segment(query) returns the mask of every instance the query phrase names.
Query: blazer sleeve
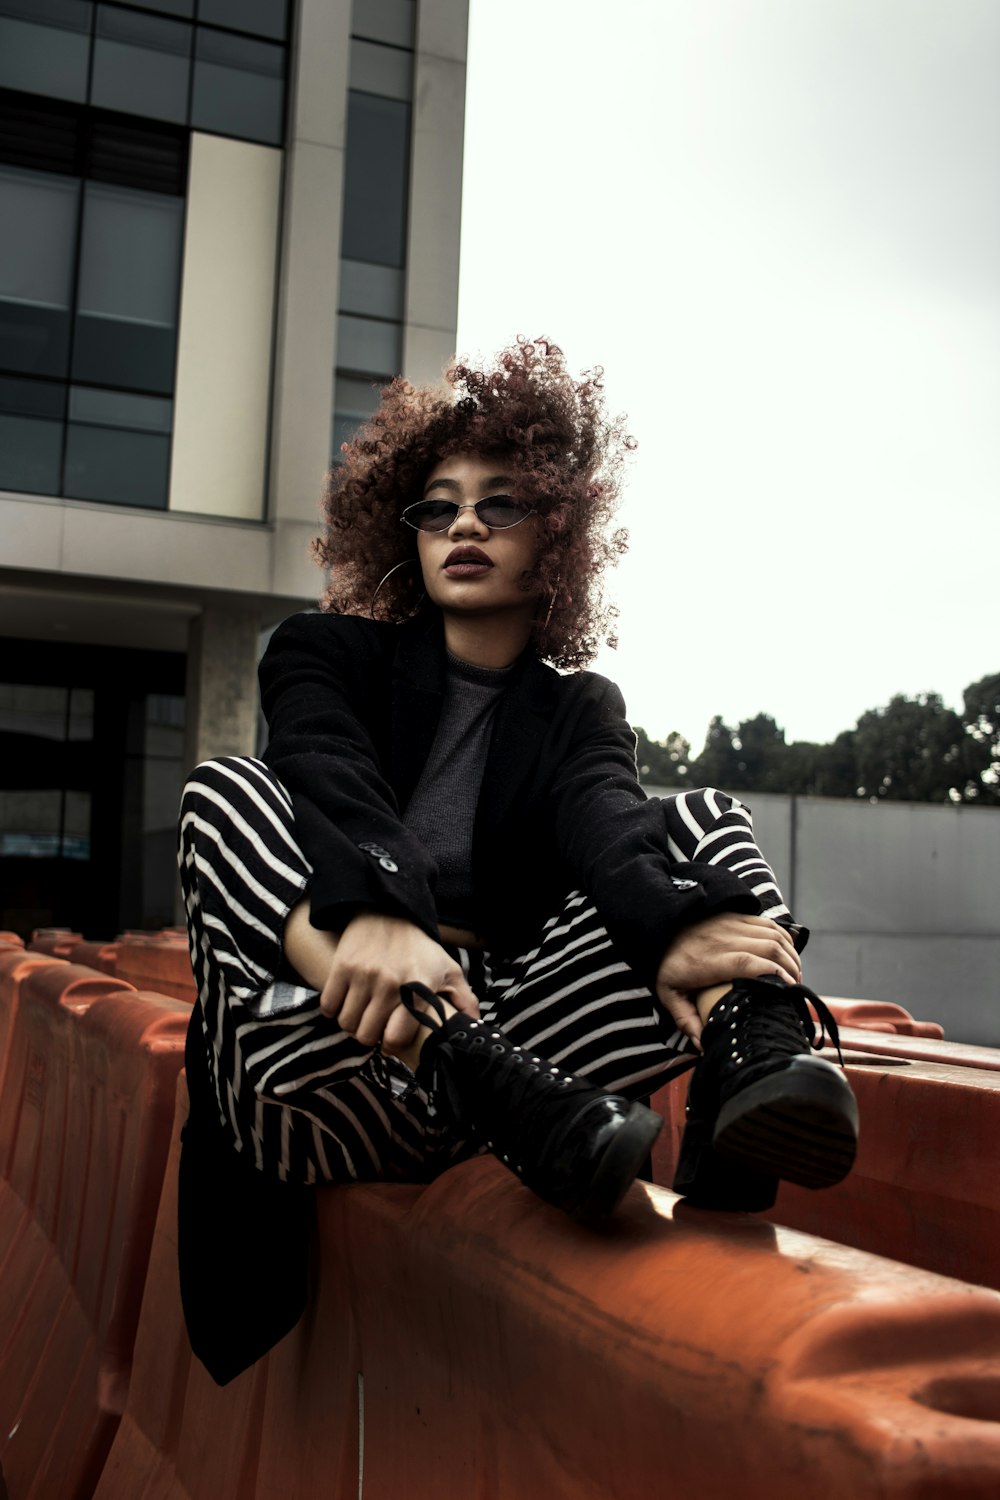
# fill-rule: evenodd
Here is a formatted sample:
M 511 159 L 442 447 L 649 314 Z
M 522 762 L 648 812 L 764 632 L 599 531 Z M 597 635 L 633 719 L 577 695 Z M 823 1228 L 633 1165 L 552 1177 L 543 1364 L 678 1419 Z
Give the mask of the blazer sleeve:
M 647 798 L 638 781 L 635 758 L 635 736 L 626 719 L 624 701 L 615 684 L 591 673 L 569 748 L 551 790 L 559 850 L 572 875 L 592 899 L 612 939 L 635 972 L 651 989 L 666 948 L 681 928 L 720 911 L 760 914 L 761 903 L 744 882 L 727 870 L 704 862 L 678 862 L 670 856 L 665 818 L 660 800 Z
M 392 652 L 385 628 L 353 617 L 316 614 L 295 615 L 275 630 L 259 668 L 262 707 L 270 733 L 263 759 L 291 795 L 299 841 L 313 871 L 309 892 L 311 922 L 321 930 L 340 931 L 361 908 L 405 916 L 436 938 L 437 922 L 433 890 L 437 871 L 433 860 L 402 822 L 396 798 L 383 769 L 378 745 L 387 743 L 389 715 L 389 672 Z

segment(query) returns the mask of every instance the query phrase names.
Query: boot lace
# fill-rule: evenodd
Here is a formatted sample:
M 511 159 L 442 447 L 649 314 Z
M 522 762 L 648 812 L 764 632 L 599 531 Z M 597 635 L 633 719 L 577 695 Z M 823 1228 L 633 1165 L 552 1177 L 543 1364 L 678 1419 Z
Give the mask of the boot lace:
M 836 1049 L 840 1065 L 844 1065 L 837 1022 L 822 998 L 806 985 L 788 986 L 781 980 L 760 979 L 742 982 L 734 986 L 735 998 L 731 1003 L 730 1026 L 736 1032 L 733 1041 L 733 1060 L 740 1064 L 769 1056 L 801 1053 L 804 1044 L 819 1051 L 828 1039 Z M 761 1003 L 747 1003 L 752 996 Z M 810 1004 L 819 1020 L 814 1020 Z

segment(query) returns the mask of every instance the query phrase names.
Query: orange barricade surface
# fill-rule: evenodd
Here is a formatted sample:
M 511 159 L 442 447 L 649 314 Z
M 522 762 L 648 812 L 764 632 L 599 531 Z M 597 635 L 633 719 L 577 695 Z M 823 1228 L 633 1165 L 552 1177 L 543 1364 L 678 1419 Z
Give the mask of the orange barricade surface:
M 894 1003 L 864 999 L 857 1000 L 825 997 L 826 1003 L 839 1025 L 856 1027 L 897 1034 L 941 1039 L 944 1035 L 944 1028 L 935 1022 L 917 1020 L 902 1006 Z
M 74 963 L 84 965 L 117 978 L 117 943 L 104 941 L 85 941 L 69 940 L 66 944 L 59 947 L 59 955 Z
M 845 1057 L 849 1059 L 848 1054 L 879 1055 L 953 1065 L 962 1065 L 992 1071 L 1000 1071 L 1000 1049 L 916 1034 L 878 1033 L 870 1030 L 845 1026 L 840 1029 L 841 1044 Z M 836 1053 L 831 1048 L 824 1054 L 836 1061 Z
M 0 1101 L 3 1096 L 3 1084 L 8 1041 L 19 1002 L 21 986 L 30 973 L 40 967 L 59 967 L 59 962 L 45 955 L 29 953 L 12 945 L 0 950 Z M 2 1158 L 0 1158 L 0 1174 L 2 1174 Z
M 929 1063 L 898 1057 L 871 1055 L 862 1060 L 849 1056 L 847 1073 L 860 1105 L 859 1157 L 851 1174 L 839 1186 L 818 1193 L 782 1183 L 769 1219 L 923 1268 L 1000 1289 L 1000 1072 L 957 1065 Z M 653 1106 L 667 1121 L 653 1152 L 654 1181 L 666 1185 L 672 1181 L 683 1124 L 688 1075 L 653 1095 Z
M 181 1331 L 176 1281 L 175 1178 L 180 1107 L 140 1321 L 129 1402 L 94 1500 L 269 1500 L 286 1496 L 301 1500 L 438 1500 L 442 1496 L 519 1500 L 626 1500 L 658 1495 L 754 1500 L 994 1499 L 1000 1492 L 1000 1296 L 744 1216 L 700 1213 L 663 1190 L 635 1186 L 607 1232 L 594 1235 L 540 1202 L 490 1158 L 465 1162 L 428 1187 L 361 1185 L 322 1191 L 316 1293 L 304 1320 L 266 1360 L 220 1391 L 192 1359 Z
M 48 928 L 41 928 L 33 931 L 28 947 L 29 951 L 64 957 L 66 955 L 56 951 L 69 942 L 83 942 L 83 935 L 70 929 Z
M 160 935 L 152 936 L 126 935 L 117 940 L 117 974 L 126 979 L 137 987 L 167 995 L 193 1005 L 197 997 L 186 938 L 176 935 Z
M 163 996 L 136 994 L 125 982 L 67 963 L 41 959 L 20 981 L 20 997 L 9 1035 L 6 1080 L 0 1103 L 0 1460 L 11 1495 L 18 1500 L 84 1500 L 95 1485 L 125 1402 L 136 1325 L 173 1116 L 174 1087 L 182 1059 L 187 1010 Z

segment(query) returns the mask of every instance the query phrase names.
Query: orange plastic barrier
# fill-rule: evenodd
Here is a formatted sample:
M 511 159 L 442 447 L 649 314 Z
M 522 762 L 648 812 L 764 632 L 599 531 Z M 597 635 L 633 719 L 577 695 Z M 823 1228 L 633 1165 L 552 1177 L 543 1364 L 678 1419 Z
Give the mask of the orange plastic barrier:
M 1000 1492 L 1000 1296 L 749 1218 L 692 1211 L 667 1191 L 636 1186 L 608 1231 L 594 1235 L 542 1204 L 488 1157 L 467 1162 L 426 1188 L 364 1184 L 322 1192 L 315 1298 L 301 1325 L 265 1360 L 220 1391 L 194 1362 L 181 1331 L 176 1275 L 176 1126 L 138 1333 L 129 1401 L 94 1500 L 190 1500 L 354 1497 L 376 1500 L 479 1496 L 495 1499 L 625 1500 L 664 1494 L 747 1500 L 886 1500 L 994 1500 Z
M 858 1100 L 860 1119 L 859 1153 L 853 1172 L 839 1186 L 819 1193 L 782 1183 L 769 1219 L 919 1267 L 1000 1289 L 1000 1072 L 874 1055 L 861 1062 L 848 1059 L 847 1073 Z M 668 1122 L 653 1151 L 654 1180 L 667 1185 L 672 1181 L 683 1126 L 688 1074 L 654 1096 L 653 1106 Z
M 845 1055 L 856 1053 L 865 1056 L 878 1055 L 954 1065 L 968 1066 L 989 1071 L 1000 1071 L 1000 1049 L 929 1037 L 893 1034 L 881 1034 L 845 1026 L 840 1033 L 842 1048 Z M 835 1053 L 830 1050 L 824 1054 L 835 1059 Z
M 55 928 L 40 928 L 34 930 L 28 946 L 29 951 L 47 954 L 51 956 L 66 956 L 56 952 L 57 948 L 71 941 L 83 941 L 82 934 L 69 929 Z
M 126 983 L 71 964 L 43 960 L 20 982 L 20 999 L 9 1036 L 7 1078 L 0 1106 L 0 1457 L 10 1493 L 19 1500 L 84 1500 L 97 1481 L 125 1401 L 136 1325 L 172 1124 L 175 1081 L 182 1062 L 187 1008 L 162 996 L 135 994 Z
M 117 974 L 142 989 L 154 990 L 193 1005 L 197 997 L 186 938 L 180 934 L 148 936 L 128 935 L 117 940 Z
M 918 1021 L 902 1006 L 894 1003 L 861 999 L 826 998 L 826 1003 L 839 1025 L 868 1029 L 876 1031 L 940 1039 L 944 1037 L 944 1028 L 937 1023 L 926 1021 Z
M 60 948 L 59 956 L 63 956 L 75 963 L 84 965 L 117 978 L 118 943 L 114 942 L 100 941 L 71 941 L 66 946 L 65 952 Z
M 0 949 L 0 1099 L 2 1099 L 8 1040 L 19 1002 L 21 985 L 27 976 L 38 967 L 51 967 L 57 963 L 46 955 L 26 953 L 24 949 L 11 946 Z

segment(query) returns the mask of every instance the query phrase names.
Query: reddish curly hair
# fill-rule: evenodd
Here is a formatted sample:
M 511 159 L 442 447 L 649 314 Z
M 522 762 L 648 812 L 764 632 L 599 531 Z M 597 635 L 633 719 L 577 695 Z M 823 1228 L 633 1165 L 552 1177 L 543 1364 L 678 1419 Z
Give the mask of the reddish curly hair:
M 458 362 L 444 376 L 453 392 L 416 387 L 399 377 L 383 390 L 380 408 L 341 449 L 341 462 L 330 470 L 324 495 L 325 533 L 313 543 L 315 558 L 331 570 L 331 583 L 321 602 L 328 612 L 368 615 L 378 588 L 377 618 L 404 620 L 419 606 L 422 588 L 413 530 L 385 523 L 421 496 L 429 473 L 441 459 L 466 452 L 501 455 L 516 477 L 517 496 L 540 514 L 544 533 L 538 561 L 522 585 L 540 601 L 531 641 L 539 655 L 564 670 L 586 666 L 608 634 L 617 611 L 604 600 L 602 573 L 627 549 L 627 532 L 610 528 L 619 497 L 625 456 L 636 444 L 624 429 L 624 419 L 606 416 L 600 366 L 573 380 L 561 350 L 547 339 L 519 339 L 486 368 Z

